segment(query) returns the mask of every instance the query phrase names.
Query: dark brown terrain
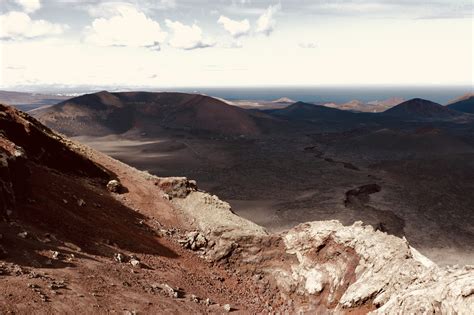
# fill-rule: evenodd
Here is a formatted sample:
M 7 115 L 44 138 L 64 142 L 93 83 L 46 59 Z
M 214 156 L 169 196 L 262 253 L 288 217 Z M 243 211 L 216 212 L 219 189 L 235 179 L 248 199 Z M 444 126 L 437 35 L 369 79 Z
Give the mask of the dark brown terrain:
M 283 109 L 273 109 L 260 112 L 233 107 L 206 96 L 170 93 L 101 93 L 73 99 L 33 114 L 44 123 L 122 161 L 160 176 L 180 175 L 197 179 L 201 187 L 230 202 L 235 212 L 274 231 L 280 231 L 305 221 L 336 219 L 347 225 L 359 220 L 395 235 L 404 236 L 427 256 L 441 264 L 456 263 L 464 264 L 474 261 L 474 199 L 467 191 L 474 189 L 474 167 L 472 163 L 474 155 L 474 116 L 447 108 L 429 101 L 418 99 L 406 101 L 383 113 L 356 113 L 305 103 L 295 103 Z M 381 190 L 356 198 L 347 198 L 349 193 L 368 185 L 377 185 Z M 203 112 L 220 108 L 214 116 L 208 116 Z

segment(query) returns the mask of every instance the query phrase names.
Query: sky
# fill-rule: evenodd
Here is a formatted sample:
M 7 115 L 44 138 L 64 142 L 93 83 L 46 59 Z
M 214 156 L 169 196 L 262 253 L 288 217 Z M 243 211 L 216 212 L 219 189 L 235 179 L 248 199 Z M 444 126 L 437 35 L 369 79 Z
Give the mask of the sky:
M 0 88 L 49 85 L 66 86 L 94 85 L 147 87 L 226 86 L 277 86 L 440 85 L 474 85 L 473 1 L 469 0 L 218 0 L 211 1 L 185 0 L 125 0 L 121 1 L 75 0 L 0 0 Z

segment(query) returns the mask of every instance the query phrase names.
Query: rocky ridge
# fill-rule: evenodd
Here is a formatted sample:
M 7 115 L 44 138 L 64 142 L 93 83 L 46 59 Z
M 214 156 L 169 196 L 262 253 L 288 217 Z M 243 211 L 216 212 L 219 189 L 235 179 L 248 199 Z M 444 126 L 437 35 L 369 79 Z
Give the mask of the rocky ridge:
M 409 245 L 405 238 L 399 238 L 358 222 L 350 226 L 344 226 L 337 221 L 307 222 L 278 235 L 270 235 L 260 227 L 233 214 L 229 204 L 203 192 L 193 190 L 184 198 L 173 199 L 172 202 L 179 207 L 203 235 L 209 245 L 202 255 L 211 261 L 224 261 L 253 274 L 262 273 L 271 279 L 280 294 L 280 303 L 291 305 L 290 309 L 300 311 L 327 311 L 342 312 L 362 308 L 381 314 L 418 313 L 447 313 L 468 314 L 474 307 L 474 266 L 455 266 L 440 268 Z

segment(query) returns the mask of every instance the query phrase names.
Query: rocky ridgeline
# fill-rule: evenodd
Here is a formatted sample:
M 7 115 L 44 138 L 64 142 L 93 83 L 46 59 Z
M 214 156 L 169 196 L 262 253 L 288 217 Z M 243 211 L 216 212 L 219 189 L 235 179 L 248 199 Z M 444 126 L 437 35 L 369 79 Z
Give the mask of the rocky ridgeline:
M 454 314 L 470 314 L 474 308 L 474 266 L 463 266 L 439 267 L 410 246 L 406 239 L 396 237 L 357 222 L 350 226 L 344 226 L 338 221 L 307 222 L 280 234 L 269 234 L 263 228 L 232 213 L 230 205 L 211 195 L 193 188 L 183 193 L 182 189 L 172 201 L 195 226 L 197 231 L 190 233 L 182 242 L 185 247 L 200 251 L 205 258 L 212 262 L 229 264 L 240 270 L 266 279 L 279 294 L 277 301 L 283 310 L 317 312 L 343 312 L 353 310 L 372 311 L 377 314 L 429 314 L 433 313 Z M 182 182 L 175 187 L 196 187 L 195 182 L 188 183 L 187 179 L 179 178 Z

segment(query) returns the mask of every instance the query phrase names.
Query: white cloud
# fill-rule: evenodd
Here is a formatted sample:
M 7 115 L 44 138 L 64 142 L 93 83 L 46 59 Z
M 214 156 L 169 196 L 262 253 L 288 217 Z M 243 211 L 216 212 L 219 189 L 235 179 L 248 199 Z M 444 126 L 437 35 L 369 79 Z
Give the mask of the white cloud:
M 32 20 L 26 13 L 22 12 L 13 11 L 0 16 L 0 38 L 5 39 L 11 39 L 32 38 L 36 37 L 62 34 L 67 27 L 66 25 L 57 24 L 44 20 Z
M 122 13 L 120 12 L 127 9 L 132 10 L 135 8 L 132 4 L 124 2 L 105 2 L 97 5 L 87 5 L 85 8 L 91 17 L 100 18 L 111 18 Z
M 231 34 L 234 38 L 237 38 L 248 34 L 250 30 L 250 24 L 248 20 L 246 19 L 239 21 L 230 19 L 230 18 L 221 15 L 217 22 L 223 26 L 225 30 Z
M 161 0 L 160 3 L 163 8 L 175 8 L 176 6 L 176 1 L 174 0 Z
M 265 12 L 258 18 L 257 23 L 256 32 L 264 34 L 268 36 L 272 33 L 276 24 L 276 22 L 274 18 L 274 15 L 281 10 L 281 6 L 282 5 L 278 4 L 277 5 L 273 5 L 269 6 Z
M 157 50 L 164 41 L 167 35 L 161 28 L 159 23 L 149 18 L 142 12 L 138 11 L 135 7 L 125 4 L 118 4 L 120 5 L 102 7 L 102 11 L 94 10 L 89 10 L 89 13 L 94 16 L 110 16 L 96 18 L 87 29 L 86 34 L 86 41 L 101 46 L 119 46 L 142 47 L 151 47 Z
M 118 10 L 122 7 L 131 7 L 149 16 L 153 16 L 158 11 L 172 10 L 177 8 L 178 5 L 176 0 L 61 0 L 62 4 L 68 1 L 75 3 L 77 8 L 87 11 L 91 17 L 99 17 L 110 18 L 117 14 Z
M 231 45 L 226 46 L 226 48 L 243 48 L 243 46 L 242 42 L 238 41 L 235 41 L 230 44 Z
M 169 43 L 172 47 L 181 49 L 190 50 L 200 48 L 213 47 L 214 43 L 208 40 L 203 39 L 202 32 L 201 28 L 194 24 L 191 26 L 183 24 L 178 21 L 172 21 L 168 19 L 165 22 L 168 28 L 172 31 L 173 35 L 170 40 Z
M 301 42 L 300 44 L 299 42 L 299 47 L 309 49 L 313 49 L 318 48 L 318 44 L 314 42 Z
M 458 19 L 414 20 L 410 18 L 433 13 L 432 9 L 419 3 L 423 0 L 409 0 L 411 5 L 393 11 L 392 15 L 404 19 L 382 18 L 378 15 L 386 10 L 350 15 L 335 8 L 332 12 L 341 18 L 321 19 L 314 14 L 329 14 L 319 6 L 310 11 L 309 6 L 322 1 L 283 1 L 280 13 L 272 15 L 277 22 L 274 32 L 267 39 L 260 36 L 246 36 L 236 39 L 228 34 L 216 35 L 217 44 L 215 48 L 184 51 L 167 46 L 173 34 L 166 25 L 164 15 L 172 21 L 178 20 L 192 28 L 194 18 L 203 31 L 194 42 L 206 44 L 207 26 L 212 32 L 212 23 L 223 32 L 228 32 L 216 22 L 221 14 L 238 20 L 248 19 L 251 25 L 249 35 L 256 34 L 257 19 L 269 6 L 261 6 L 262 1 L 251 1 L 256 5 L 231 7 L 229 0 L 203 1 L 197 6 L 193 0 L 175 0 L 179 11 L 162 12 L 154 8 L 162 2 L 155 0 L 120 0 L 109 6 L 107 15 L 99 9 L 91 19 L 84 11 L 94 3 L 109 3 L 114 0 L 44 0 L 39 13 L 49 16 L 62 14 L 76 26 L 89 25 L 99 17 L 109 19 L 119 15 L 117 2 L 139 3 L 136 8 L 161 25 L 161 32 L 168 32 L 169 36 L 153 48 L 164 47 L 160 53 L 139 46 L 126 48 L 91 44 L 80 40 L 74 30 L 62 36 L 41 36 L 32 40 L 1 40 L 0 45 L 0 86 L 8 86 L 32 84 L 84 84 L 130 86 L 134 85 L 155 86 L 283 85 L 294 84 L 308 85 L 315 84 L 400 84 L 404 85 L 437 83 L 450 85 L 459 84 L 472 85 L 473 62 L 472 53 L 472 19 Z M 44 27 L 37 27 L 35 15 L 31 15 L 26 27 L 17 21 L 0 24 L 0 36 L 18 38 L 40 33 L 45 34 Z M 126 22 L 124 27 L 135 29 L 132 36 L 126 31 L 117 35 L 119 39 L 129 36 L 141 37 L 143 27 Z M 24 11 L 11 0 L 0 0 L 3 11 Z M 220 71 L 203 71 L 203 65 L 217 65 Z M 314 41 L 322 49 L 303 49 L 297 45 L 309 46 Z M 154 46 L 156 36 L 154 32 L 149 46 Z M 220 11 L 216 16 L 208 13 L 213 9 Z M 186 69 L 185 77 L 175 69 Z M 453 0 L 436 0 L 446 2 L 451 7 Z M 406 75 L 406 68 L 412 69 L 410 77 Z M 285 23 L 279 18 L 284 11 Z M 382 0 L 387 4 L 395 1 Z M 434 8 L 443 8 L 435 3 Z M 450 59 L 449 63 L 438 62 Z M 270 0 L 275 4 L 280 0 Z
M 149 78 L 154 74 L 160 74 L 161 68 L 160 60 L 161 56 L 149 50 L 140 48 L 127 48 L 91 45 L 78 41 L 61 38 L 42 38 L 31 41 L 9 41 L 2 43 L 3 56 L 4 64 L 0 63 L 1 74 L 0 79 L 0 86 L 39 84 L 52 84 L 59 86 L 78 85 L 76 84 L 101 86 L 108 85 L 134 85 L 153 84 L 157 78 Z M 12 65 L 17 69 L 7 69 Z M 33 51 L 35 58 L 31 58 Z
M 14 0 L 17 4 L 21 6 L 27 13 L 31 13 L 37 11 L 41 6 L 40 0 Z
M 445 20 L 421 20 L 399 21 L 366 19 L 359 23 L 333 24 L 325 28 L 319 28 L 303 23 L 300 28 L 289 30 L 282 28 L 267 41 L 257 37 L 247 38 L 243 50 L 223 47 L 190 51 L 164 49 L 158 54 L 148 49 L 90 45 L 73 39 L 43 38 L 31 41 L 3 41 L 0 50 L 0 86 L 15 89 L 15 85 L 42 84 L 55 84 L 55 88 L 64 85 L 113 85 L 121 87 L 132 86 L 164 87 L 168 86 L 170 90 L 185 86 L 240 86 L 283 85 L 357 85 L 384 84 L 417 85 L 435 83 L 449 85 L 472 85 L 473 64 L 471 42 L 471 19 Z M 299 48 L 297 43 L 316 41 L 322 49 L 317 51 Z M 202 71 L 205 65 L 216 65 L 220 71 Z M 406 68 L 412 69 L 410 76 L 406 75 Z M 175 69 L 185 69 L 185 76 Z M 447 59 L 453 61 L 448 63 L 438 62 Z

